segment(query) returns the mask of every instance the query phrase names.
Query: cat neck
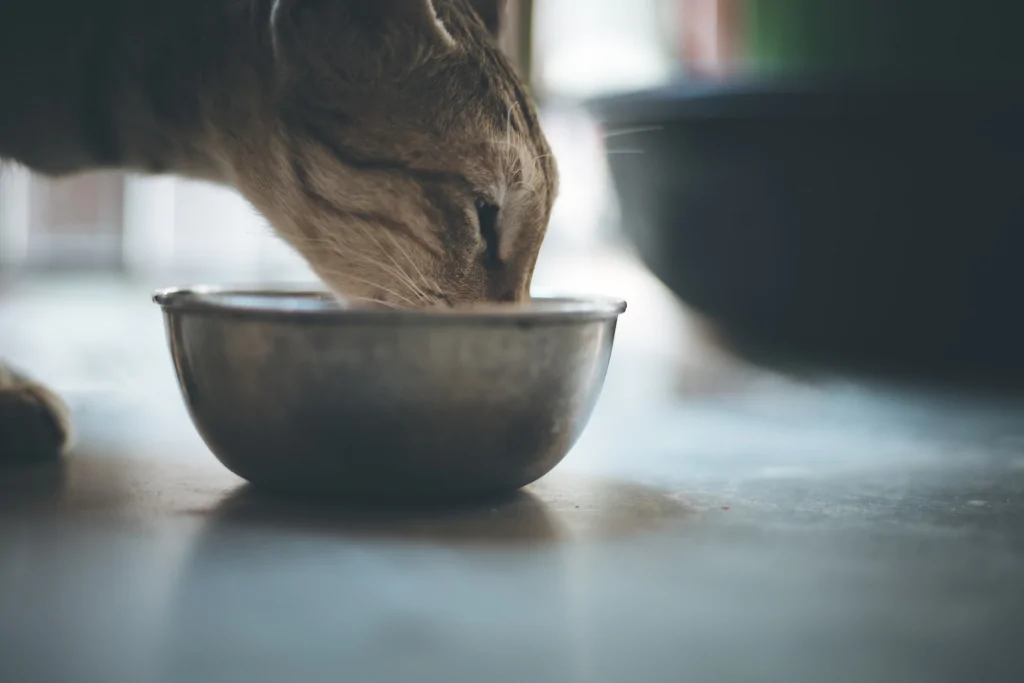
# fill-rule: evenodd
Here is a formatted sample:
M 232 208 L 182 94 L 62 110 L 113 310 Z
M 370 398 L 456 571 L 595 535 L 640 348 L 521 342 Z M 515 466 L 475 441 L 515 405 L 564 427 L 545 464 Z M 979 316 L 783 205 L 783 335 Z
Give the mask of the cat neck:
M 40 172 L 57 175 L 100 168 L 121 168 L 153 173 L 175 173 L 227 182 L 231 180 L 230 147 L 245 143 L 271 101 L 273 64 L 268 21 L 272 0 L 63 0 L 59 2 L 0 3 L 0 92 L 5 93 L 0 111 L 0 157 L 11 158 Z

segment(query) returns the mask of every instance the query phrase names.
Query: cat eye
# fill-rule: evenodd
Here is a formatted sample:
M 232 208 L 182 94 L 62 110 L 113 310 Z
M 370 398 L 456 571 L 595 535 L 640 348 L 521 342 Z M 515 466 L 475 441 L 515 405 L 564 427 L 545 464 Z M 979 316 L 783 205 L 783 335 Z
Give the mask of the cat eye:
M 500 257 L 498 227 L 499 207 L 482 198 L 478 198 L 475 203 L 478 219 L 480 234 L 485 246 L 485 250 L 483 258 L 485 267 L 492 270 L 500 268 L 502 264 Z

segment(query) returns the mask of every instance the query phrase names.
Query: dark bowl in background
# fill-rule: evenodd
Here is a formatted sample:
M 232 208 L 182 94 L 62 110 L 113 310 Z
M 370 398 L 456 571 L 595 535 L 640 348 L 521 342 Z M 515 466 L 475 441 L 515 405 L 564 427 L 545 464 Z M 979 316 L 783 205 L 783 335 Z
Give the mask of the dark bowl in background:
M 791 83 L 759 81 L 694 87 L 685 85 L 607 98 L 590 104 L 608 131 L 609 162 L 620 201 L 624 229 L 651 270 L 685 302 L 707 316 L 736 341 L 807 357 L 908 368 L 1024 374 L 1024 325 L 1021 321 L 1024 268 L 1024 105 L 1021 88 Z

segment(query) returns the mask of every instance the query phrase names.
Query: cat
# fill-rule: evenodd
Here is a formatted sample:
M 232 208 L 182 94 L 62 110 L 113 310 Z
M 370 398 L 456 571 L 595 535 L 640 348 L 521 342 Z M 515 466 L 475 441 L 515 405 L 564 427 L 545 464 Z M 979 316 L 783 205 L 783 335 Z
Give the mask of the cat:
M 396 307 L 451 306 L 483 301 L 524 302 L 558 187 L 557 168 L 530 95 L 497 43 L 502 0 L 65 0 L 45 2 L 0 1 L 0 157 L 55 177 L 100 168 L 183 175 L 232 186 L 262 213 L 278 236 L 296 250 L 327 287 L 342 297 Z M 70 441 L 66 407 L 54 393 L 13 370 L 0 368 L 0 460 L 41 460 L 64 454 Z

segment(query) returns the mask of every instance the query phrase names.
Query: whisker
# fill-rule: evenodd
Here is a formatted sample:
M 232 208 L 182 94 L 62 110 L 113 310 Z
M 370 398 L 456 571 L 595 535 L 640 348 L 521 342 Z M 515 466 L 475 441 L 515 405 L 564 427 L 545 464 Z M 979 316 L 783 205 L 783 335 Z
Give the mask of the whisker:
M 380 261 L 369 259 L 363 256 L 353 259 L 350 253 L 345 254 L 346 258 L 382 270 L 396 278 L 400 283 L 409 287 L 414 295 L 418 297 L 424 302 L 430 301 L 428 296 L 413 282 L 411 278 L 364 225 L 358 224 L 359 230 L 375 243 L 379 250 L 392 261 L 394 267 Z M 338 238 L 332 235 L 329 239 L 308 240 L 308 242 L 316 244 L 324 244 L 338 251 L 344 246 Z M 336 272 L 335 274 L 344 277 L 346 273 Z
M 368 297 L 352 297 L 351 299 L 355 301 L 378 304 L 397 310 L 402 310 L 402 307 L 392 302 L 389 302 L 385 300 Z
M 537 186 L 528 183 L 524 181 L 522 181 L 512 186 L 515 190 L 516 189 L 522 190 L 529 194 L 534 195 L 538 194 L 539 190 Z
M 509 106 L 507 114 L 506 127 L 506 143 L 510 148 L 512 144 L 512 128 L 511 124 L 512 120 L 512 114 L 516 104 L 514 103 Z
M 389 232 L 386 232 L 388 239 L 411 266 L 416 273 L 419 279 L 419 283 L 422 287 L 417 287 L 420 293 L 425 299 L 429 299 L 426 294 L 423 288 L 429 285 L 428 280 L 409 253 L 401 244 L 397 238 Z
M 638 127 L 619 129 L 609 133 L 604 133 L 602 137 L 606 140 L 618 137 L 646 132 L 660 131 L 664 129 L 663 126 L 651 126 L 647 127 Z
M 356 259 L 352 261 L 353 265 L 362 265 L 381 270 L 385 273 L 394 276 L 399 284 L 410 289 L 409 294 L 424 301 L 425 299 L 421 292 L 410 287 L 410 282 L 399 274 L 392 271 L 388 268 L 388 264 L 373 260 L 365 259 Z M 348 272 L 338 272 L 336 274 L 342 277 L 348 276 Z M 408 300 L 408 296 L 404 297 Z
M 379 283 L 354 275 L 349 272 L 345 272 L 335 269 L 321 267 L 320 269 L 324 274 L 337 276 L 358 281 L 372 287 L 378 288 L 391 294 L 413 306 L 418 304 L 407 297 L 384 286 Z M 325 245 L 334 248 L 341 246 L 337 239 L 311 238 L 304 238 L 305 242 L 312 245 Z M 388 272 L 388 265 L 363 258 L 350 259 L 356 264 L 362 264 L 371 266 Z
M 361 265 L 381 270 L 397 278 L 400 284 L 410 288 L 412 291 L 409 293 L 418 298 L 420 302 L 413 302 L 406 296 L 401 297 L 413 305 L 423 305 L 432 301 L 431 297 L 422 290 L 418 288 L 414 288 L 412 283 L 404 273 L 397 273 L 387 264 L 370 258 L 362 257 L 358 257 L 350 260 L 353 265 Z M 342 278 L 351 277 L 348 271 L 341 271 L 332 269 L 327 271 Z M 384 287 L 373 281 L 372 286 L 377 286 Z M 390 290 L 392 294 L 398 294 Z
M 323 238 L 302 236 L 306 244 L 314 246 L 319 245 L 325 246 L 342 255 L 348 260 L 381 270 L 395 278 L 399 283 L 410 290 L 411 295 L 419 299 L 420 305 L 431 303 L 433 299 L 424 288 L 429 288 L 429 281 L 410 254 L 397 237 L 386 231 L 387 239 L 416 272 L 417 278 L 414 278 L 377 237 L 370 226 L 362 222 L 356 221 L 348 224 L 376 245 L 382 255 L 391 261 L 392 266 L 377 259 L 373 259 L 347 247 L 337 235 L 330 234 Z M 364 280 L 366 284 L 379 287 L 415 306 L 417 304 L 407 297 L 386 289 L 378 283 L 371 283 Z M 340 277 L 353 277 L 347 273 L 333 272 Z
M 354 280 L 374 288 L 379 289 L 407 303 L 413 307 L 418 307 L 417 303 L 393 290 L 370 280 L 353 275 L 345 273 L 336 272 L 335 274 L 343 278 Z
M 398 262 L 365 225 L 360 225 L 360 229 L 375 243 L 380 251 L 391 260 L 397 270 L 394 274 L 418 296 L 425 302 L 429 300 L 422 288 L 415 283 L 413 279 Z M 385 232 L 389 240 L 399 248 L 408 260 L 415 268 L 415 264 L 405 251 L 398 245 L 395 237 L 388 232 Z

